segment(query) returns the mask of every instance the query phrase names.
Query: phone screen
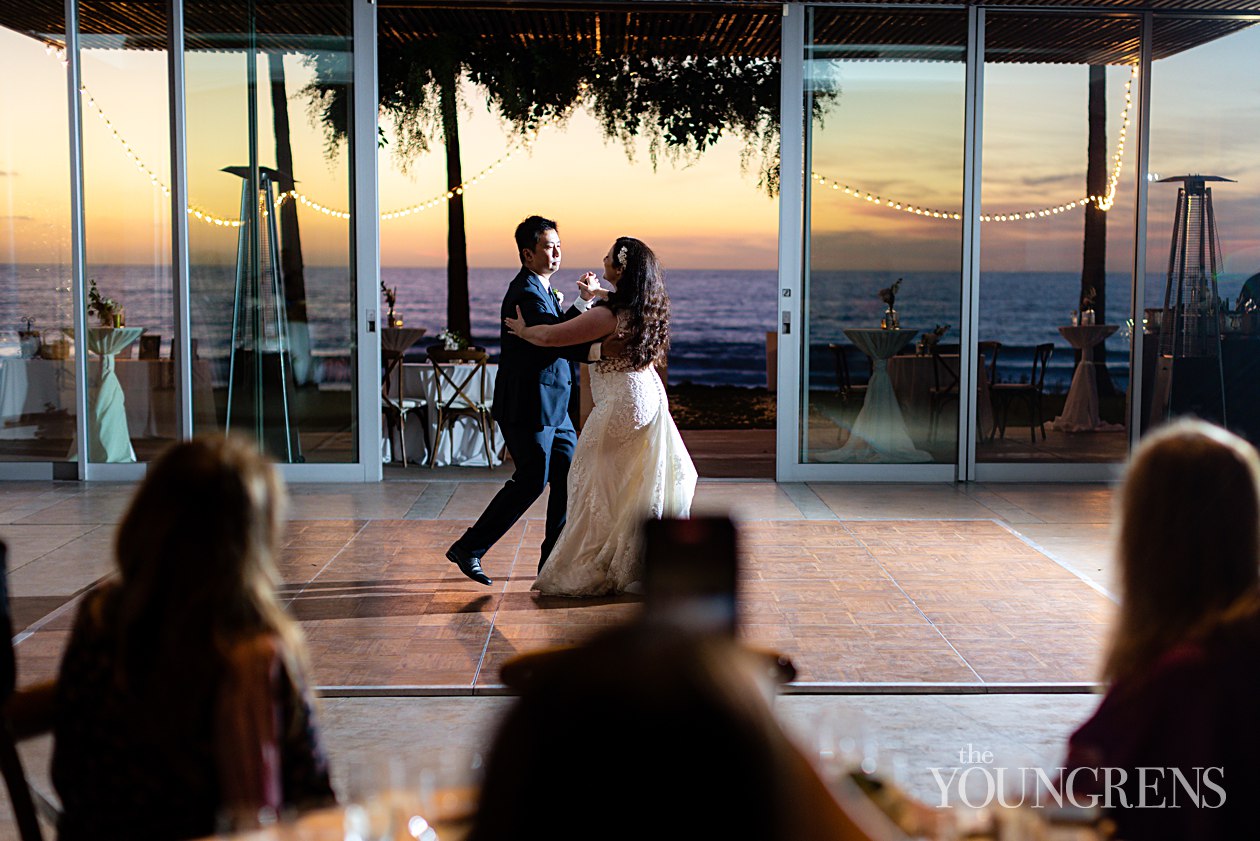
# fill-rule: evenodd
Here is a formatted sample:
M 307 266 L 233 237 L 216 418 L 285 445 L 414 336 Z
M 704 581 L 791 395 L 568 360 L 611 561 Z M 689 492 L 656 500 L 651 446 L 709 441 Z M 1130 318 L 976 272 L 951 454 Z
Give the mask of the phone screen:
M 685 519 L 650 520 L 645 524 L 644 547 L 644 583 L 647 618 L 697 629 L 734 634 L 737 620 L 737 535 L 734 523 L 727 517 L 710 516 Z

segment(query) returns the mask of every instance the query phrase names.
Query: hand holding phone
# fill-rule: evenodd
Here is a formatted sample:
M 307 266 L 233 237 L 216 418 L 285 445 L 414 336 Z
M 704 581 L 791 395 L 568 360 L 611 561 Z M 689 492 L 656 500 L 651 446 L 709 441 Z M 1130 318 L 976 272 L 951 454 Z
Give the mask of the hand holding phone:
M 687 519 L 648 520 L 644 532 L 644 580 L 647 620 L 672 623 L 692 629 L 734 634 L 737 622 L 737 582 L 738 564 L 736 527 L 728 517 L 710 516 Z

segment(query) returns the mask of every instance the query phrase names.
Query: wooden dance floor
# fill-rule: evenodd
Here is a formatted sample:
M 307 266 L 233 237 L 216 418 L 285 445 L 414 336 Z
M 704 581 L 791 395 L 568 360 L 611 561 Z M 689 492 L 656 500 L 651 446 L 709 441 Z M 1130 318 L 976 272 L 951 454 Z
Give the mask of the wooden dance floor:
M 998 691 L 1024 684 L 1078 686 L 1094 682 L 1112 602 L 1096 587 L 1044 554 L 999 519 L 847 519 L 842 511 L 828 518 L 745 519 L 741 523 L 741 633 L 749 642 L 788 654 L 799 670 L 794 692 L 856 689 Z M 461 694 L 502 691 L 498 671 L 504 660 L 519 653 L 580 640 L 599 629 L 635 616 L 642 604 L 634 598 L 576 600 L 543 597 L 531 592 L 543 520 L 523 519 L 485 558 L 484 565 L 495 585 L 485 588 L 462 578 L 443 551 L 469 524 L 496 485 L 487 485 L 470 496 L 449 491 L 428 515 L 417 504 L 395 511 L 381 503 L 366 518 L 319 516 L 333 511 L 302 509 L 301 491 L 294 496 L 300 518 L 291 521 L 281 565 L 282 593 L 307 634 L 317 682 L 328 695 Z M 23 683 L 54 674 L 78 598 L 16 606 L 44 614 L 19 635 L 18 651 Z M 731 484 L 721 494 L 740 494 L 739 485 Z

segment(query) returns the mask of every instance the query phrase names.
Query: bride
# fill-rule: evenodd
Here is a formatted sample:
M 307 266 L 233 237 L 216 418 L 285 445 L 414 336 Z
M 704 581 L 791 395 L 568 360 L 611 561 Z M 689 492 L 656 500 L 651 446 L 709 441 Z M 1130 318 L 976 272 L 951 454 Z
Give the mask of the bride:
M 669 412 L 665 388 L 653 365 L 665 356 L 669 335 L 669 302 L 662 270 L 654 252 L 637 238 L 619 237 L 604 258 L 604 277 L 612 288 L 604 290 L 591 272 L 578 282 L 604 299 L 580 316 L 559 324 L 527 326 L 520 316 L 504 319 L 510 332 L 536 345 L 565 346 L 603 340 L 601 359 L 591 367 L 591 385 L 595 406 L 580 434 L 568 476 L 568 507 L 566 524 L 532 588 L 551 595 L 588 596 L 641 591 L 640 530 L 645 518 L 688 517 L 698 475 Z

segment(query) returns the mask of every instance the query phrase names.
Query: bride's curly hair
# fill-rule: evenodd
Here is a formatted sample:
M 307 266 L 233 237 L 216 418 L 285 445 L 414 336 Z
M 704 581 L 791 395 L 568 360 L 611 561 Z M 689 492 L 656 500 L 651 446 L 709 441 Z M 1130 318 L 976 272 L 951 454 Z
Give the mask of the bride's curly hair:
M 617 315 L 624 311 L 628 314 L 625 332 L 626 345 L 625 360 L 626 367 L 637 371 L 664 359 L 669 345 L 670 300 L 665 288 L 664 273 L 654 252 L 643 241 L 630 237 L 618 237 L 612 248 L 612 264 L 623 271 L 615 290 L 608 296 L 608 304 Z

